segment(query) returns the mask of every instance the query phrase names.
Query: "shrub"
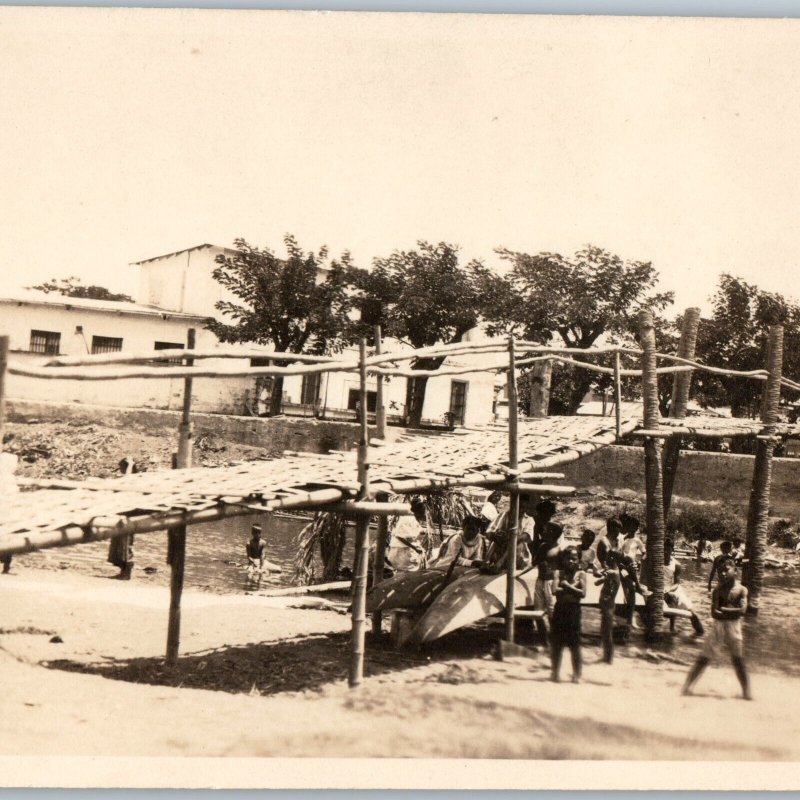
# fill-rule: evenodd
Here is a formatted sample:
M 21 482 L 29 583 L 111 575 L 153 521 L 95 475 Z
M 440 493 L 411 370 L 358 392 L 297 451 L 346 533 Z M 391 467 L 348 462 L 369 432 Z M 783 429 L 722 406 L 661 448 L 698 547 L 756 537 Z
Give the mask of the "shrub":
M 787 519 L 779 518 L 771 522 L 768 530 L 767 539 L 769 544 L 785 548 L 793 549 L 800 540 L 800 521 Z
M 734 511 L 719 503 L 698 503 L 694 504 L 686 504 L 671 510 L 666 525 L 668 534 L 674 538 L 679 534 L 691 541 L 697 540 L 701 536 L 708 540 L 732 539 L 736 537 L 744 539 L 746 527 L 744 519 Z

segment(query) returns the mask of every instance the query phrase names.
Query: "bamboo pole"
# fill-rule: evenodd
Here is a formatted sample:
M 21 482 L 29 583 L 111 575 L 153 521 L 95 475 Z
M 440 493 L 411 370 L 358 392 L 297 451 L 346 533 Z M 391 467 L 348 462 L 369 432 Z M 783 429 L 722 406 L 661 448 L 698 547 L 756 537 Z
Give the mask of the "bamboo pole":
M 376 437 L 382 439 L 386 439 L 386 412 L 384 404 L 384 376 L 379 373 L 376 377 Z M 375 351 L 375 355 L 380 356 L 382 353 L 381 325 L 375 325 L 374 329 Z
M 183 524 L 178 526 L 168 529 L 168 548 L 167 561 L 171 569 L 170 584 L 170 600 L 166 652 L 166 664 L 170 667 L 177 665 L 180 643 L 181 611 L 181 601 L 184 582 L 187 526 Z M 179 427 L 179 438 L 176 459 L 176 468 L 181 469 L 191 467 L 193 446 L 193 435 L 191 418 L 192 378 L 186 377 L 184 383 L 182 418 Z M 189 328 L 187 336 L 187 350 L 194 350 L 196 333 L 194 328 Z M 186 358 L 186 366 L 192 366 L 194 359 Z
M 361 514 L 357 517 L 356 528 L 356 566 L 353 583 L 351 655 L 348 683 L 351 688 L 357 687 L 363 678 L 366 614 L 366 593 L 369 541 L 369 515 Z M 363 337 L 360 341 L 360 400 L 362 412 L 360 422 L 361 429 L 358 450 L 358 481 L 360 486 L 358 494 L 358 501 L 368 500 L 370 496 L 368 482 L 368 444 L 366 372 L 366 341 Z
M 664 517 L 667 518 L 669 512 L 682 442 L 681 435 L 675 435 L 667 441 L 664 452 L 663 465 L 663 495 Z M 687 308 L 684 316 L 678 350 L 678 356 L 688 360 L 694 360 L 700 317 L 700 309 L 696 307 Z M 685 419 L 687 412 L 692 372 L 681 372 L 674 375 L 669 417 L 675 419 Z
M 3 451 L 3 441 L 5 421 L 5 399 L 6 393 L 5 386 L 5 382 L 7 367 L 7 357 L 9 346 L 9 335 L 2 335 L 0 338 L 0 455 Z M 9 571 L 11 563 L 12 555 L 2 555 L 3 571 Z
M 6 393 L 5 386 L 8 361 L 9 335 L 2 335 L 0 338 L 0 452 L 3 452 L 3 434 L 5 422 L 5 405 Z
M 770 497 L 772 463 L 775 444 L 774 436 L 777 426 L 783 356 L 783 326 L 770 326 L 767 355 L 769 376 L 764 391 L 761 415 L 763 425 L 762 436 L 758 438 L 749 508 L 745 558 L 744 581 L 749 593 L 748 613 L 754 615 L 758 614 L 762 589 Z
M 383 580 L 383 571 L 388 543 L 389 538 L 388 531 L 388 517 L 383 515 L 378 518 L 377 523 L 375 557 L 373 567 L 373 587 Z M 382 611 L 375 611 L 372 615 L 372 631 L 374 635 L 379 635 L 382 631 Z
M 622 435 L 621 430 L 621 374 L 620 355 L 619 351 L 615 351 L 614 356 L 614 392 L 615 414 L 615 420 L 616 440 L 620 441 Z
M 655 638 L 663 622 L 664 566 L 664 543 L 665 535 L 661 459 L 661 442 L 654 438 L 647 438 L 644 443 L 646 504 L 646 532 L 647 570 L 646 583 L 653 594 L 648 598 L 647 633 L 648 638 Z M 643 309 L 638 317 L 642 357 L 643 426 L 648 429 L 658 428 L 660 416 L 659 410 L 656 368 L 656 343 L 652 312 Z
M 512 491 L 508 518 L 505 617 L 505 640 L 514 643 L 515 606 L 514 601 L 516 560 L 520 507 L 520 494 L 516 491 Z M 508 345 L 509 364 L 508 371 L 509 446 L 509 469 L 516 472 L 518 466 L 518 416 L 514 338 L 509 336 Z M 517 483 L 516 477 L 511 483 Z

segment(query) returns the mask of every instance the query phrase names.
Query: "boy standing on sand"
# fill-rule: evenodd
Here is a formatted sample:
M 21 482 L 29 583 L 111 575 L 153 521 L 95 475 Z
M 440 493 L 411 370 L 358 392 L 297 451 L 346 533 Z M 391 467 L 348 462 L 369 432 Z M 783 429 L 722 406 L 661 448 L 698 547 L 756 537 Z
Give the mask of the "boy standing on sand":
M 749 681 L 743 656 L 742 619 L 747 609 L 748 597 L 747 589 L 738 581 L 735 561 L 728 556 L 721 561 L 718 568 L 719 581 L 712 594 L 712 602 L 711 611 L 714 622 L 711 631 L 707 634 L 703 652 L 697 659 L 688 675 L 682 691 L 682 695 L 690 695 L 693 687 L 710 661 L 716 657 L 722 649 L 727 650 L 742 688 L 743 699 L 751 700 Z
M 577 684 L 581 679 L 582 663 L 580 648 L 581 622 L 581 601 L 586 594 L 585 574 L 580 570 L 578 552 L 573 546 L 559 552 L 559 569 L 553 575 L 553 592 L 556 598 L 552 621 L 551 636 L 551 681 L 560 682 L 560 669 L 563 651 L 566 646 L 570 650 L 573 670 L 572 681 Z
M 617 593 L 621 584 L 621 577 L 619 569 L 619 552 L 611 550 L 607 555 L 605 565 L 605 571 L 595 585 L 602 585 L 599 598 L 599 606 L 601 618 L 601 634 L 603 653 L 603 662 L 610 664 L 613 662 L 614 647 L 613 638 L 613 632 Z

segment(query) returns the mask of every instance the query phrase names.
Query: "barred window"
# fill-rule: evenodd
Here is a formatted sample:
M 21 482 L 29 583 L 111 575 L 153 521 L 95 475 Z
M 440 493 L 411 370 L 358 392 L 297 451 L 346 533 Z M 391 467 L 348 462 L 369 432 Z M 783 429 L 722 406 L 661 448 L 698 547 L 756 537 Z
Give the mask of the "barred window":
M 56 332 L 37 330 L 31 330 L 29 352 L 47 355 L 58 355 L 60 351 L 60 340 L 61 336 L 60 332 Z
M 178 343 L 159 341 L 154 341 L 154 350 L 185 349 L 185 343 Z M 183 365 L 183 359 L 179 358 L 166 358 L 164 359 L 155 359 L 152 363 L 163 364 L 172 364 Z
M 122 350 L 123 339 L 121 338 L 98 336 L 93 336 L 92 341 L 91 354 L 99 354 L 117 352 Z
M 250 367 L 266 367 L 272 365 L 272 359 L 266 358 L 250 358 Z

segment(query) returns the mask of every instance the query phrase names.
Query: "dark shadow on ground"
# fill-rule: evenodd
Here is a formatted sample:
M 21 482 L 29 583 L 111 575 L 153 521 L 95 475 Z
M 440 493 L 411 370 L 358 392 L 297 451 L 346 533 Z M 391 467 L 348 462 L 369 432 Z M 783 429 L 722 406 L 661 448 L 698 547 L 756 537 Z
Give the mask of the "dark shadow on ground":
M 108 660 L 92 662 L 62 659 L 45 662 L 47 668 L 99 675 L 107 678 L 147 684 L 204 689 L 241 693 L 258 692 L 263 695 L 319 689 L 326 684 L 346 680 L 350 656 L 350 632 L 298 637 L 287 641 L 253 643 L 240 646 L 225 646 L 214 650 L 182 655 L 176 667 L 168 668 L 161 657 Z M 405 670 L 433 661 L 482 658 L 493 651 L 501 629 L 475 627 L 459 631 L 417 650 L 397 649 L 387 633 L 377 639 L 368 634 L 365 651 L 364 674 L 370 676 Z

